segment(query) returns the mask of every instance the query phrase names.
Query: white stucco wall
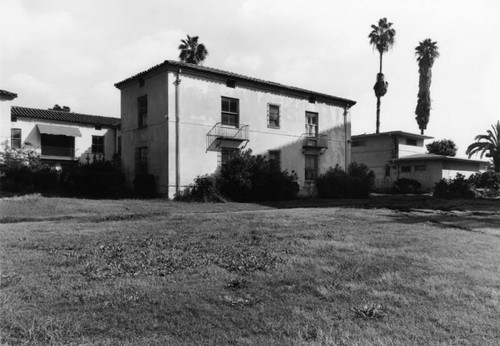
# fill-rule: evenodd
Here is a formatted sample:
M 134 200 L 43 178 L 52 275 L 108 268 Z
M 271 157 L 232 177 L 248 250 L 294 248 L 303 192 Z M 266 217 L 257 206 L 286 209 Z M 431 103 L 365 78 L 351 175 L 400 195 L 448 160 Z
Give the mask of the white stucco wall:
M 254 154 L 267 155 L 269 150 L 281 150 L 281 168 L 297 172 L 300 186 L 305 186 L 304 172 L 305 160 L 300 136 L 305 133 L 306 111 L 318 113 L 319 133 L 328 135 L 329 147 L 324 154 L 319 156 L 319 174 L 323 173 L 332 166 L 345 164 L 344 108 L 318 102 L 310 104 L 308 99 L 295 97 L 274 91 L 268 91 L 237 83 L 235 88 L 227 87 L 226 80 L 219 80 L 215 77 L 209 79 L 184 72 L 180 75 L 179 96 L 179 169 L 181 190 L 192 182 L 197 176 L 214 173 L 220 163 L 220 152 L 207 151 L 207 134 L 215 124 L 221 122 L 221 97 L 227 97 L 239 99 L 239 125 L 249 125 L 249 141 L 246 147 L 252 149 Z M 149 172 L 156 177 L 160 191 L 172 197 L 175 192 L 176 162 L 175 134 L 176 90 L 174 83 L 176 79 L 176 71 L 163 71 L 145 79 L 144 86 L 140 87 L 137 80 L 121 90 L 123 148 L 122 159 L 128 182 L 133 181 L 135 172 L 134 156 L 135 148 L 142 145 L 148 147 Z M 137 129 L 137 97 L 148 94 L 148 127 L 144 129 Z M 267 111 L 268 103 L 280 105 L 280 129 L 269 128 L 267 122 Z M 347 116 L 347 133 L 350 138 L 350 112 Z
M 102 128 L 101 130 L 96 130 L 94 126 L 76 125 L 71 123 L 18 117 L 16 121 L 9 124 L 10 128 L 16 128 L 21 129 L 22 146 L 29 146 L 41 152 L 41 136 L 36 124 L 45 124 L 68 127 L 79 129 L 82 135 L 81 137 L 75 137 L 75 158 L 78 158 L 80 161 L 85 162 L 87 157 L 87 153 L 89 153 L 90 160 L 92 160 L 92 136 L 104 136 L 105 138 L 104 148 L 105 154 L 105 160 L 112 160 L 113 155 L 116 151 L 115 130 L 113 129 Z
M 5 100 L 0 100 L 0 150 L 4 149 L 3 148 L 3 144 L 6 140 L 10 146 L 11 134 L 11 126 L 10 128 L 11 120 L 11 112 L 10 114 L 11 101 Z

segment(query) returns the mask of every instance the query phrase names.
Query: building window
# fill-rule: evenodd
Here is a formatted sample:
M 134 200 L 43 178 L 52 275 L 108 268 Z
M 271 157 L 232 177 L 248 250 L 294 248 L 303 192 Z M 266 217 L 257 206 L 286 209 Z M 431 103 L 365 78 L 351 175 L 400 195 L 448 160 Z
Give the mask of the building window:
M 141 147 L 136 149 L 136 175 L 143 175 L 148 174 L 148 148 L 146 147 Z
M 14 129 L 11 129 L 11 148 L 13 149 L 17 149 L 21 148 L 21 129 L 16 128 L 12 128 Z
M 415 146 L 417 146 L 417 140 L 415 139 L 411 139 L 407 138 L 406 141 L 406 145 Z
M 305 180 L 314 180 L 317 178 L 318 170 L 318 156 L 316 155 L 305 155 Z
M 426 165 L 416 165 L 415 167 L 415 171 L 426 171 L 427 168 Z
M 277 150 L 270 150 L 268 153 L 268 161 L 269 161 L 271 166 L 274 167 L 278 167 L 276 168 L 281 169 L 281 151 Z
M 145 95 L 138 98 L 138 127 L 143 127 L 147 126 L 148 111 L 147 96 L 148 95 Z
M 280 126 L 280 106 L 278 105 L 272 104 L 268 104 L 268 127 L 273 128 L 279 128 Z
M 390 177 L 391 175 L 391 167 L 388 165 L 386 165 L 385 168 L 385 177 Z
M 145 83 L 145 80 L 143 78 L 139 78 L 138 83 L 139 81 L 139 87 L 144 87 Z
M 401 168 L 401 172 L 405 172 L 406 173 L 411 172 L 411 166 L 402 166 Z
M 366 146 L 366 141 L 352 141 L 352 147 L 357 147 Z
M 238 127 L 239 125 L 239 100 L 225 97 L 222 97 L 221 106 L 221 121 L 223 125 Z
M 306 112 L 306 135 L 312 137 L 317 137 L 318 133 L 318 113 Z
M 104 136 L 92 136 L 92 153 L 95 154 L 100 153 L 98 154 L 103 154 L 104 152 Z
M 226 86 L 231 88 L 235 88 L 236 86 L 236 81 L 234 80 L 227 80 L 226 82 Z
M 222 148 L 221 153 L 221 163 L 222 165 L 226 165 L 232 158 L 234 158 L 239 151 L 239 149 L 235 148 Z

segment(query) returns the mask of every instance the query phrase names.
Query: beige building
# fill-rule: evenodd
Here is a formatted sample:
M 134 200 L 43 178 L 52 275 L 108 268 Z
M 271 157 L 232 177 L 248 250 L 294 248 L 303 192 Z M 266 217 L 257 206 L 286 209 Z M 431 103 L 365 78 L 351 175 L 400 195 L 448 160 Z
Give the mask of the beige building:
M 458 173 L 463 175 L 467 178 L 473 174 L 487 170 L 488 162 L 484 161 L 438 155 L 434 154 L 417 154 L 394 159 L 391 161 L 397 173 L 397 178 L 406 178 L 419 181 L 422 185 L 422 190 L 427 191 L 433 190 L 435 183 L 443 178 L 448 179 L 454 179 Z
M 376 134 L 366 134 L 352 136 L 351 150 L 352 161 L 366 164 L 375 174 L 375 188 L 381 190 L 388 190 L 393 188 L 394 182 L 400 178 L 414 179 L 420 182 L 424 191 L 430 191 L 441 178 L 455 178 L 457 172 L 467 177 L 486 168 L 487 162 L 432 154 L 428 154 L 424 142 L 432 137 L 399 131 L 392 131 Z
M 172 61 L 165 62 L 115 84 L 121 93 L 122 164 L 127 181 L 131 183 L 136 175 L 143 173 L 152 174 L 156 179 L 159 192 L 172 196 L 191 183 L 197 176 L 215 172 L 219 165 L 224 164 L 238 148 L 250 148 L 253 152 L 277 161 L 283 169 L 296 172 L 302 195 L 314 193 L 314 178 L 336 164 L 344 167 L 349 161 L 349 145 L 351 126 L 351 115 L 349 111 L 355 101 L 245 76 L 216 69 Z
M 36 149 L 40 154 L 42 161 L 58 168 L 68 163 L 79 161 L 84 162 L 90 162 L 95 158 L 99 159 L 112 160 L 114 155 L 119 149 L 119 127 L 120 119 L 71 112 L 69 108 L 65 107 L 59 110 L 49 109 L 40 109 L 12 106 L 9 116 L 8 128 L 10 133 L 8 141 L 11 148 L 19 148 L 24 147 Z

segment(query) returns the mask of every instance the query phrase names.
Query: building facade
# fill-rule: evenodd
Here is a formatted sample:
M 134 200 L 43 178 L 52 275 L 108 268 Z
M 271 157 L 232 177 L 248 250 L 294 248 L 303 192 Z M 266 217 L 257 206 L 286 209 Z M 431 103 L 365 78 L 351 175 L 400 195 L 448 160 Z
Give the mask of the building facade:
M 71 112 L 67 107 L 60 110 L 48 109 L 49 110 L 12 106 L 9 121 L 10 137 L 7 142 L 11 148 L 30 148 L 39 151 L 42 162 L 56 167 L 60 167 L 73 162 L 90 162 L 96 159 L 112 160 L 115 153 L 119 152 L 120 134 L 119 127 L 120 119 Z
M 159 192 L 170 197 L 190 184 L 197 176 L 212 173 L 221 165 L 225 164 L 236 150 L 244 148 L 251 149 L 254 154 L 264 155 L 278 162 L 281 168 L 297 174 L 302 194 L 312 194 L 315 188 L 314 179 L 330 167 L 336 165 L 345 166 L 349 160 L 349 149 L 351 115 L 349 110 L 356 103 L 350 100 L 214 69 L 175 61 L 166 61 L 116 84 L 121 93 L 122 166 L 127 180 L 130 184 L 138 174 L 147 173 L 155 177 Z
M 10 117 L 11 107 L 10 102 L 17 98 L 17 94 L 15 93 L 0 89 L 0 144 L 5 143 L 5 142 L 9 143 L 11 138 L 11 122 Z M 2 150 L 2 147 L 0 147 L 0 150 Z
M 487 170 L 488 162 L 479 160 L 475 160 L 432 154 L 417 154 L 395 159 L 391 161 L 397 173 L 397 178 L 406 178 L 416 180 L 420 182 L 424 191 L 429 191 L 433 190 L 435 183 L 443 178 L 448 179 L 454 179 L 457 174 L 462 174 L 467 178 L 476 173 Z
M 379 190 L 391 190 L 398 179 L 405 178 L 416 180 L 420 182 L 424 191 L 430 191 L 434 188 L 434 184 L 443 178 L 455 178 L 457 173 L 469 176 L 486 168 L 487 162 L 432 154 L 428 154 L 424 142 L 432 137 L 399 131 L 392 131 L 376 134 L 366 134 L 352 136 L 351 151 L 352 161 L 366 164 L 375 174 L 375 188 Z

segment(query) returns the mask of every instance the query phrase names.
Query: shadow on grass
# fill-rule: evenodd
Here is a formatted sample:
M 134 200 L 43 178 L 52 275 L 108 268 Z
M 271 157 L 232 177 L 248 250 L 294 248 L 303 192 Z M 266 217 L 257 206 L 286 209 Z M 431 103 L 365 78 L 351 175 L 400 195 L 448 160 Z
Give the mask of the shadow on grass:
M 260 205 L 278 209 L 305 208 L 330 208 L 334 207 L 347 208 L 376 209 L 389 209 L 404 212 L 408 212 L 414 210 L 429 210 L 452 211 L 473 211 L 478 212 L 485 211 L 500 212 L 500 199 L 475 199 L 471 200 L 467 199 L 449 200 L 441 199 L 428 195 L 373 195 L 369 198 L 361 199 L 319 199 L 315 198 L 286 201 L 259 202 Z

